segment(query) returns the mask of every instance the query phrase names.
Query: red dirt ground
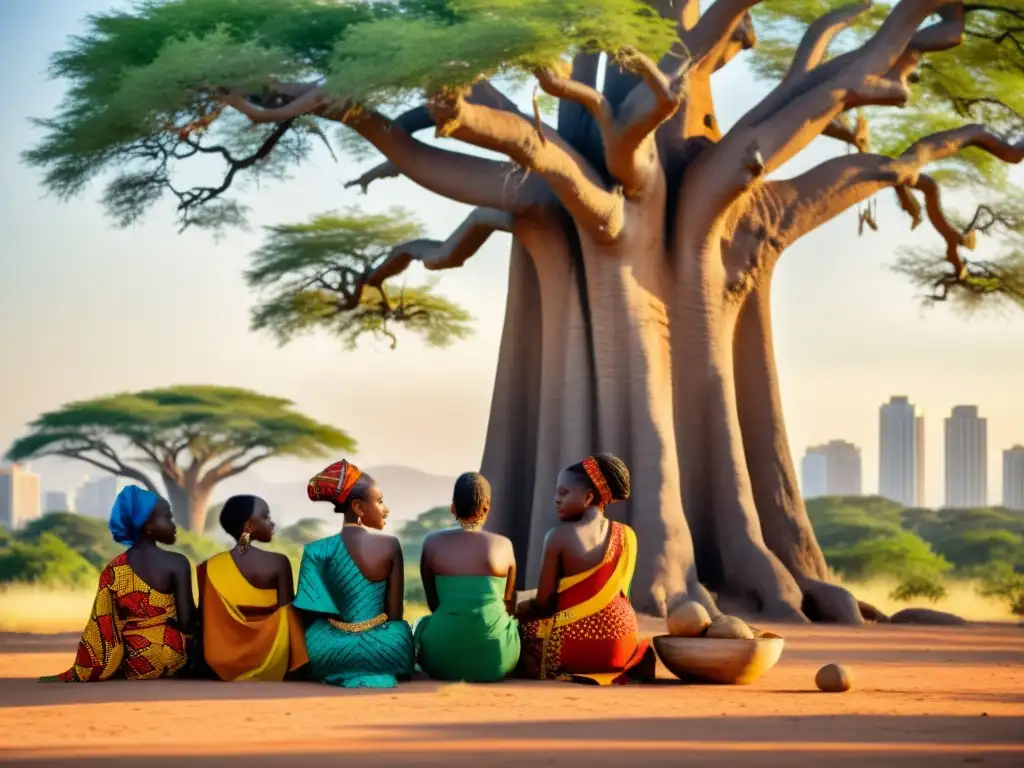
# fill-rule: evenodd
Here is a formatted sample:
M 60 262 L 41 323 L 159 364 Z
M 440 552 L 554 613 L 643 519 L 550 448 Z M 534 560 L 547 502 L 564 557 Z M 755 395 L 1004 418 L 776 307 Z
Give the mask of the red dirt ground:
M 152 768 L 210 765 L 255 767 L 274 765 L 445 766 L 660 766 L 698 763 L 729 768 L 780 766 L 1019 766 L 1024 765 L 1024 628 L 1006 624 L 953 628 L 878 626 L 855 628 L 774 626 L 788 641 L 780 663 L 753 686 L 681 686 L 662 668 L 658 685 L 601 688 L 555 683 L 510 682 L 477 686 L 416 681 L 388 691 L 340 691 L 312 684 L 223 684 L 185 681 L 123 682 L 71 686 L 35 683 L 34 677 L 67 667 L 77 638 L 70 636 L 0 635 L 0 765 L 144 766 Z M 813 685 L 815 670 L 829 661 L 845 664 L 854 672 L 855 689 L 845 694 L 820 694 Z

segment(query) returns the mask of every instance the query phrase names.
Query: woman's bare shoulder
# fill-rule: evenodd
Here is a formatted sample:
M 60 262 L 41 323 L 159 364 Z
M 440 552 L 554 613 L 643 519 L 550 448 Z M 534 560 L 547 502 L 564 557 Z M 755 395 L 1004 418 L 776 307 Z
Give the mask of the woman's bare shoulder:
M 578 535 L 573 523 L 559 522 L 548 531 L 545 537 L 545 547 L 560 546 L 575 539 Z

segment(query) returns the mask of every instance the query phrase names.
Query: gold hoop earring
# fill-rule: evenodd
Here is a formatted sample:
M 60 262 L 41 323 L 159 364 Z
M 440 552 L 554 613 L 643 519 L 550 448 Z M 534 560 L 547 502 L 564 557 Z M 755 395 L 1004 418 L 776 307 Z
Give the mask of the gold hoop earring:
M 239 539 L 238 543 L 239 551 L 243 554 L 247 552 L 251 544 L 251 534 L 247 531 L 243 532 Z

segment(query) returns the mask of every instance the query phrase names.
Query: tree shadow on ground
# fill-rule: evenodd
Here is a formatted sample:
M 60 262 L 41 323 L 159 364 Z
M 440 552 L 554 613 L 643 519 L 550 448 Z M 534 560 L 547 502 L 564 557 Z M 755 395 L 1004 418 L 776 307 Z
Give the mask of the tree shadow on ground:
M 472 722 L 472 712 L 467 709 L 465 722 L 454 724 L 394 724 L 384 727 L 352 727 L 330 742 L 305 743 L 301 742 L 262 743 L 237 733 L 222 748 L 183 747 L 161 756 L 162 747 L 140 752 L 87 757 L 88 749 L 49 755 L 0 750 L 0 761 L 5 765 L 59 765 L 73 761 L 76 766 L 122 766 L 145 765 L 149 768 L 178 768 L 181 764 L 243 767 L 293 764 L 334 766 L 340 762 L 363 766 L 486 766 L 493 768 L 524 765 L 655 766 L 691 764 L 716 764 L 739 768 L 747 766 L 789 766 L 854 768 L 871 764 L 891 766 L 927 765 L 931 768 L 975 763 L 990 767 L 1020 765 L 1024 757 L 1020 718 L 999 717 L 905 716 L 713 717 L 687 718 L 601 719 L 567 721 Z
M 225 683 L 217 681 L 182 679 L 139 681 L 112 680 L 101 683 L 69 684 L 54 682 L 40 683 L 36 677 L 0 679 L 0 710 L 11 707 L 62 706 L 81 704 L 168 702 L 237 701 L 279 700 L 338 697 L 365 697 L 434 695 L 450 684 L 431 680 L 417 673 L 412 684 L 403 683 L 396 689 L 343 689 L 310 681 Z M 521 681 L 524 685 L 541 684 Z

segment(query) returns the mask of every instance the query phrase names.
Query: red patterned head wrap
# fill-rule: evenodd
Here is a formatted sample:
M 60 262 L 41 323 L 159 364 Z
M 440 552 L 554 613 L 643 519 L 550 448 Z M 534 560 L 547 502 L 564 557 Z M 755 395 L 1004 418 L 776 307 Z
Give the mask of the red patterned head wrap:
M 594 457 L 590 456 L 582 462 L 583 468 L 591 482 L 598 491 L 600 504 L 604 507 L 614 502 L 609 486 Z
M 340 505 L 347 500 L 353 487 L 362 475 L 361 471 L 354 465 L 344 459 L 331 465 L 310 479 L 307 486 L 307 495 L 311 501 L 327 501 Z

